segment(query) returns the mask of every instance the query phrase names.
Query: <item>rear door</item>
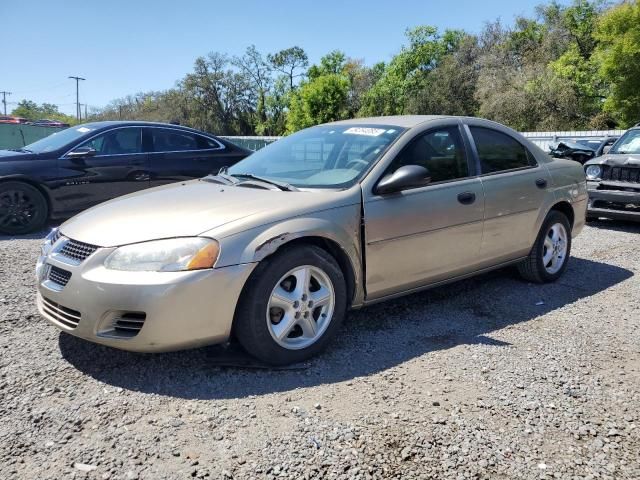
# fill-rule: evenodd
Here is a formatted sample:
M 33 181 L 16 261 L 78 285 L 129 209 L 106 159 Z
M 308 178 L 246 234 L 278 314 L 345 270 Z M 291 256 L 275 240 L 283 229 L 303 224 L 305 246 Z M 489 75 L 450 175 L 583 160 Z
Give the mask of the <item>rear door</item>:
M 500 131 L 481 124 L 474 124 L 471 119 L 468 131 L 477 161 L 485 197 L 485 213 L 484 230 L 480 255 L 486 263 L 493 264 L 511 260 L 528 254 L 537 235 L 536 227 L 541 207 L 551 185 L 551 180 L 546 167 L 538 164 L 535 158 L 519 140 L 505 131 Z
M 74 150 L 83 147 L 89 147 L 96 151 L 94 155 L 80 158 L 71 158 L 65 154 L 58 161 L 59 176 L 65 180 L 57 191 L 58 200 L 65 211 L 77 211 L 113 198 L 149 187 L 149 178 L 147 170 L 147 156 L 142 150 L 142 127 L 118 127 L 99 134 L 76 146 Z
M 150 153 L 150 181 L 152 186 L 156 186 L 190 179 L 203 177 L 211 173 L 216 173 L 224 166 L 230 166 L 239 160 L 240 156 L 215 139 L 177 128 L 149 127 L 145 129 L 145 144 Z

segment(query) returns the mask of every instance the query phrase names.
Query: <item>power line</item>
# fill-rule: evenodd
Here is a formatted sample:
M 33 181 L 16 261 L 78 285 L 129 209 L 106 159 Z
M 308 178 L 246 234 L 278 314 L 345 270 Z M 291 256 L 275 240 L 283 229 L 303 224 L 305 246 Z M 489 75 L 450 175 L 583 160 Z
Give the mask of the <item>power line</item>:
M 76 81 L 76 115 L 79 122 L 81 118 L 81 112 L 79 98 L 79 81 L 81 80 L 83 81 L 87 79 L 81 77 L 75 76 L 70 76 L 67 78 L 71 79 L 75 79 Z
M 0 91 L 0 92 L 3 96 L 3 99 L 4 115 L 7 115 L 7 106 L 6 97 L 7 95 L 11 95 L 11 92 L 5 91 Z
M 43 87 L 39 87 L 26 90 L 21 90 L 12 94 L 17 95 L 21 95 L 30 94 L 38 92 L 42 92 L 44 91 L 49 92 L 52 90 L 57 89 L 63 86 L 63 85 L 67 85 L 67 82 L 60 82 L 62 83 L 57 83 L 49 86 Z

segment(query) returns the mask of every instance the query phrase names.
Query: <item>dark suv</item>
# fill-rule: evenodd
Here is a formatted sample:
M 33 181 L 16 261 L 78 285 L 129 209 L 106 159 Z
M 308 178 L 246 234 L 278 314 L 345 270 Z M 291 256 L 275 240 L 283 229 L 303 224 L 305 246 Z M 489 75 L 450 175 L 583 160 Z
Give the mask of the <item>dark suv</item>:
M 616 141 L 607 154 L 590 160 L 584 164 L 589 194 L 589 200 L 587 214 L 588 219 L 604 218 L 640 221 L 640 123 L 626 132 Z
M 80 211 L 107 200 L 150 187 L 201 177 L 218 172 L 222 166 L 231 166 L 252 152 L 209 134 L 188 128 L 169 124 L 142 122 L 96 122 L 72 127 L 58 132 L 17 150 L 0 150 L 0 233 L 21 234 L 39 230 L 49 218 L 66 218 Z

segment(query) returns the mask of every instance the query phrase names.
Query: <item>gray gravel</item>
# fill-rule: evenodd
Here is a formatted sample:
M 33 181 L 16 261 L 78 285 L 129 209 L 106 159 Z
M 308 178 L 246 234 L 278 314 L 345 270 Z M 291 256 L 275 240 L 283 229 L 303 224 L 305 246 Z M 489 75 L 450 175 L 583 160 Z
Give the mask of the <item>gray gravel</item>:
M 352 313 L 333 347 L 325 354 L 296 369 L 277 370 L 220 366 L 244 361 L 234 350 L 215 347 L 170 354 L 140 355 L 103 348 L 60 333 L 40 319 L 35 308 L 33 268 L 42 235 L 19 239 L 0 239 L 0 477 L 32 479 L 85 478 L 110 479 L 211 478 L 456 478 L 590 478 L 609 479 L 640 478 L 640 225 L 593 223 L 575 242 L 571 266 L 559 283 L 541 286 L 525 284 L 509 269 Z

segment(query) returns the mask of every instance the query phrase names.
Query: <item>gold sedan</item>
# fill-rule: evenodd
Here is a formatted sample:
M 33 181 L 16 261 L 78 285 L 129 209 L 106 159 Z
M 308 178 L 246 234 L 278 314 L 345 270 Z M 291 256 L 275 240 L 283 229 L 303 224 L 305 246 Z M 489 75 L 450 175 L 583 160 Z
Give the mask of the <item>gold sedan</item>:
M 348 310 L 449 282 L 510 264 L 517 264 L 524 279 L 535 282 L 553 282 L 565 272 L 573 238 L 583 229 L 587 199 L 585 174 L 577 162 L 553 159 L 513 130 L 496 123 L 474 118 L 428 116 L 400 116 L 358 119 L 316 126 L 279 140 L 229 168 L 199 180 L 168 185 L 112 200 L 86 211 L 68 221 L 46 239 L 37 267 L 39 312 L 59 329 L 90 341 L 122 349 L 145 352 L 173 350 L 223 342 L 233 334 L 252 355 L 272 364 L 296 363 L 320 352 L 338 331 Z

